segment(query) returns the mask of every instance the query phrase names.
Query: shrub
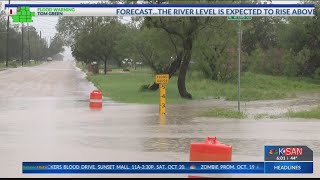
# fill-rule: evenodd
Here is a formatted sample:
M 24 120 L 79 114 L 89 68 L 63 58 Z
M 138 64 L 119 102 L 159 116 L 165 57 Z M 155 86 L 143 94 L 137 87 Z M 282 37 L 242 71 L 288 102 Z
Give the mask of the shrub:
M 149 85 L 141 85 L 139 89 L 140 92 L 144 92 L 149 91 Z
M 314 74 L 314 78 L 318 80 L 320 80 L 320 67 L 318 67 L 315 72 Z

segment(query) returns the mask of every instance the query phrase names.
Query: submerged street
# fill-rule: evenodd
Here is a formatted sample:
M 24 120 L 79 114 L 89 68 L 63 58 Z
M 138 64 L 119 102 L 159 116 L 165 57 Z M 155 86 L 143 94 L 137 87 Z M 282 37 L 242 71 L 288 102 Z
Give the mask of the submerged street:
M 128 104 L 114 102 L 106 97 L 101 111 L 90 110 L 88 106 L 90 92 L 96 88 L 86 80 L 84 73 L 75 67 L 74 61 L 54 61 L 36 66 L 11 69 L 0 72 L 0 160 L 0 177 L 157 177 L 188 177 L 184 174 L 173 175 L 169 174 L 161 175 L 139 174 L 135 175 L 115 174 L 65 174 L 48 175 L 40 174 L 22 174 L 22 162 L 28 162 L 40 161 L 44 162 L 61 161 L 93 161 L 107 162 L 112 161 L 189 161 L 189 145 L 193 142 L 203 142 L 207 136 L 216 136 L 220 142 L 231 145 L 233 149 L 233 161 L 263 161 L 264 151 L 264 145 L 306 145 L 314 151 L 314 174 L 304 175 L 226 175 L 224 176 L 229 177 L 320 177 L 320 120 L 279 118 L 275 119 L 224 119 L 197 117 L 195 111 L 201 107 L 236 107 L 236 102 L 217 100 L 196 101 L 186 104 L 168 106 L 166 119 L 159 119 L 158 112 L 158 105 L 150 105 Z M 320 97 L 318 93 L 310 97 L 306 96 L 305 99 L 277 101 L 261 101 L 246 103 L 245 109 L 249 112 L 256 113 L 282 111 L 281 107 L 306 108 L 320 103 Z M 208 175 L 208 177 L 219 177 L 224 175 Z

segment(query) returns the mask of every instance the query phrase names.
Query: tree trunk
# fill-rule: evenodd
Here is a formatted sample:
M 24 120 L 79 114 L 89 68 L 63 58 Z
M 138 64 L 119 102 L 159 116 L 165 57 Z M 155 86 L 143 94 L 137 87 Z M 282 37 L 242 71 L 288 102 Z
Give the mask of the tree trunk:
M 177 56 L 177 58 L 171 63 L 169 68 L 168 69 L 166 73 L 170 74 L 169 75 L 169 79 L 174 75 L 179 68 L 181 64 L 182 58 L 182 52 L 180 52 Z M 153 83 L 150 87 L 149 85 L 149 90 L 154 91 L 158 90 L 159 86 L 159 84 Z
M 118 60 L 117 63 L 120 68 L 122 68 L 122 61 Z
M 178 82 L 177 82 L 179 93 L 182 98 L 191 99 L 192 99 L 192 95 L 189 93 L 187 91 L 185 84 L 186 76 L 190 61 L 191 61 L 192 43 L 192 38 L 187 38 L 184 43 L 184 49 L 185 51 L 182 63 L 180 67 L 178 78 Z
M 179 68 L 181 64 L 182 60 L 183 53 L 181 52 L 177 55 L 177 59 L 176 57 L 175 61 L 172 62 L 168 70 L 169 78 L 171 78 L 176 72 Z
M 159 84 L 153 83 L 150 87 L 149 85 L 149 90 L 154 91 L 158 90 L 159 88 Z

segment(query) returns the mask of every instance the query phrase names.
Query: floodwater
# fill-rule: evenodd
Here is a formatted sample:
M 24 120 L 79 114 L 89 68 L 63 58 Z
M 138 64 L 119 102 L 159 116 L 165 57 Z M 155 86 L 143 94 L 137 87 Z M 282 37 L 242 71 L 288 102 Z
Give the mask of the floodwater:
M 292 119 L 256 119 L 238 120 L 195 117 L 196 108 L 217 106 L 226 107 L 236 107 L 237 102 L 226 102 L 222 100 L 210 100 L 190 103 L 183 105 L 169 105 L 167 119 L 158 118 L 158 105 L 144 105 L 116 103 L 105 97 L 102 111 L 93 111 L 88 108 L 89 94 L 95 87 L 85 79 L 84 74 L 74 66 L 74 62 L 70 61 L 47 63 L 34 67 L 11 69 L 0 72 L 0 177 L 140 177 L 188 177 L 184 174 L 145 175 L 103 174 L 78 174 L 62 175 L 22 174 L 22 162 L 40 161 L 44 162 L 57 161 L 102 161 L 189 161 L 189 143 L 203 141 L 208 136 L 215 136 L 223 143 L 233 146 L 233 161 L 263 161 L 264 145 L 308 145 L 314 152 L 314 174 L 304 175 L 206 175 L 209 177 L 320 177 L 320 120 Z M 277 113 L 282 112 L 289 108 L 305 108 L 319 104 L 320 96 L 316 94 L 308 97 L 292 100 L 251 102 L 243 105 L 244 110 L 252 114 L 273 112 Z

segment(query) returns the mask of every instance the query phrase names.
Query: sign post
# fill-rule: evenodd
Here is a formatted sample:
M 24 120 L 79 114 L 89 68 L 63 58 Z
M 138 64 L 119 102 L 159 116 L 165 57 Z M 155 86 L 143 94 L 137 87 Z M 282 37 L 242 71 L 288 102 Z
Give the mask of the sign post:
M 242 38 L 241 27 L 241 20 L 252 20 L 252 16 L 228 16 L 227 20 L 235 20 L 239 21 L 238 24 L 238 110 L 240 113 L 240 81 L 241 69 L 240 65 L 241 67 L 241 42 Z
M 166 85 L 169 81 L 169 74 L 159 74 L 155 76 L 157 77 L 156 78 L 155 80 L 157 84 L 159 84 L 160 95 L 159 110 L 159 114 L 162 115 L 166 115 Z

